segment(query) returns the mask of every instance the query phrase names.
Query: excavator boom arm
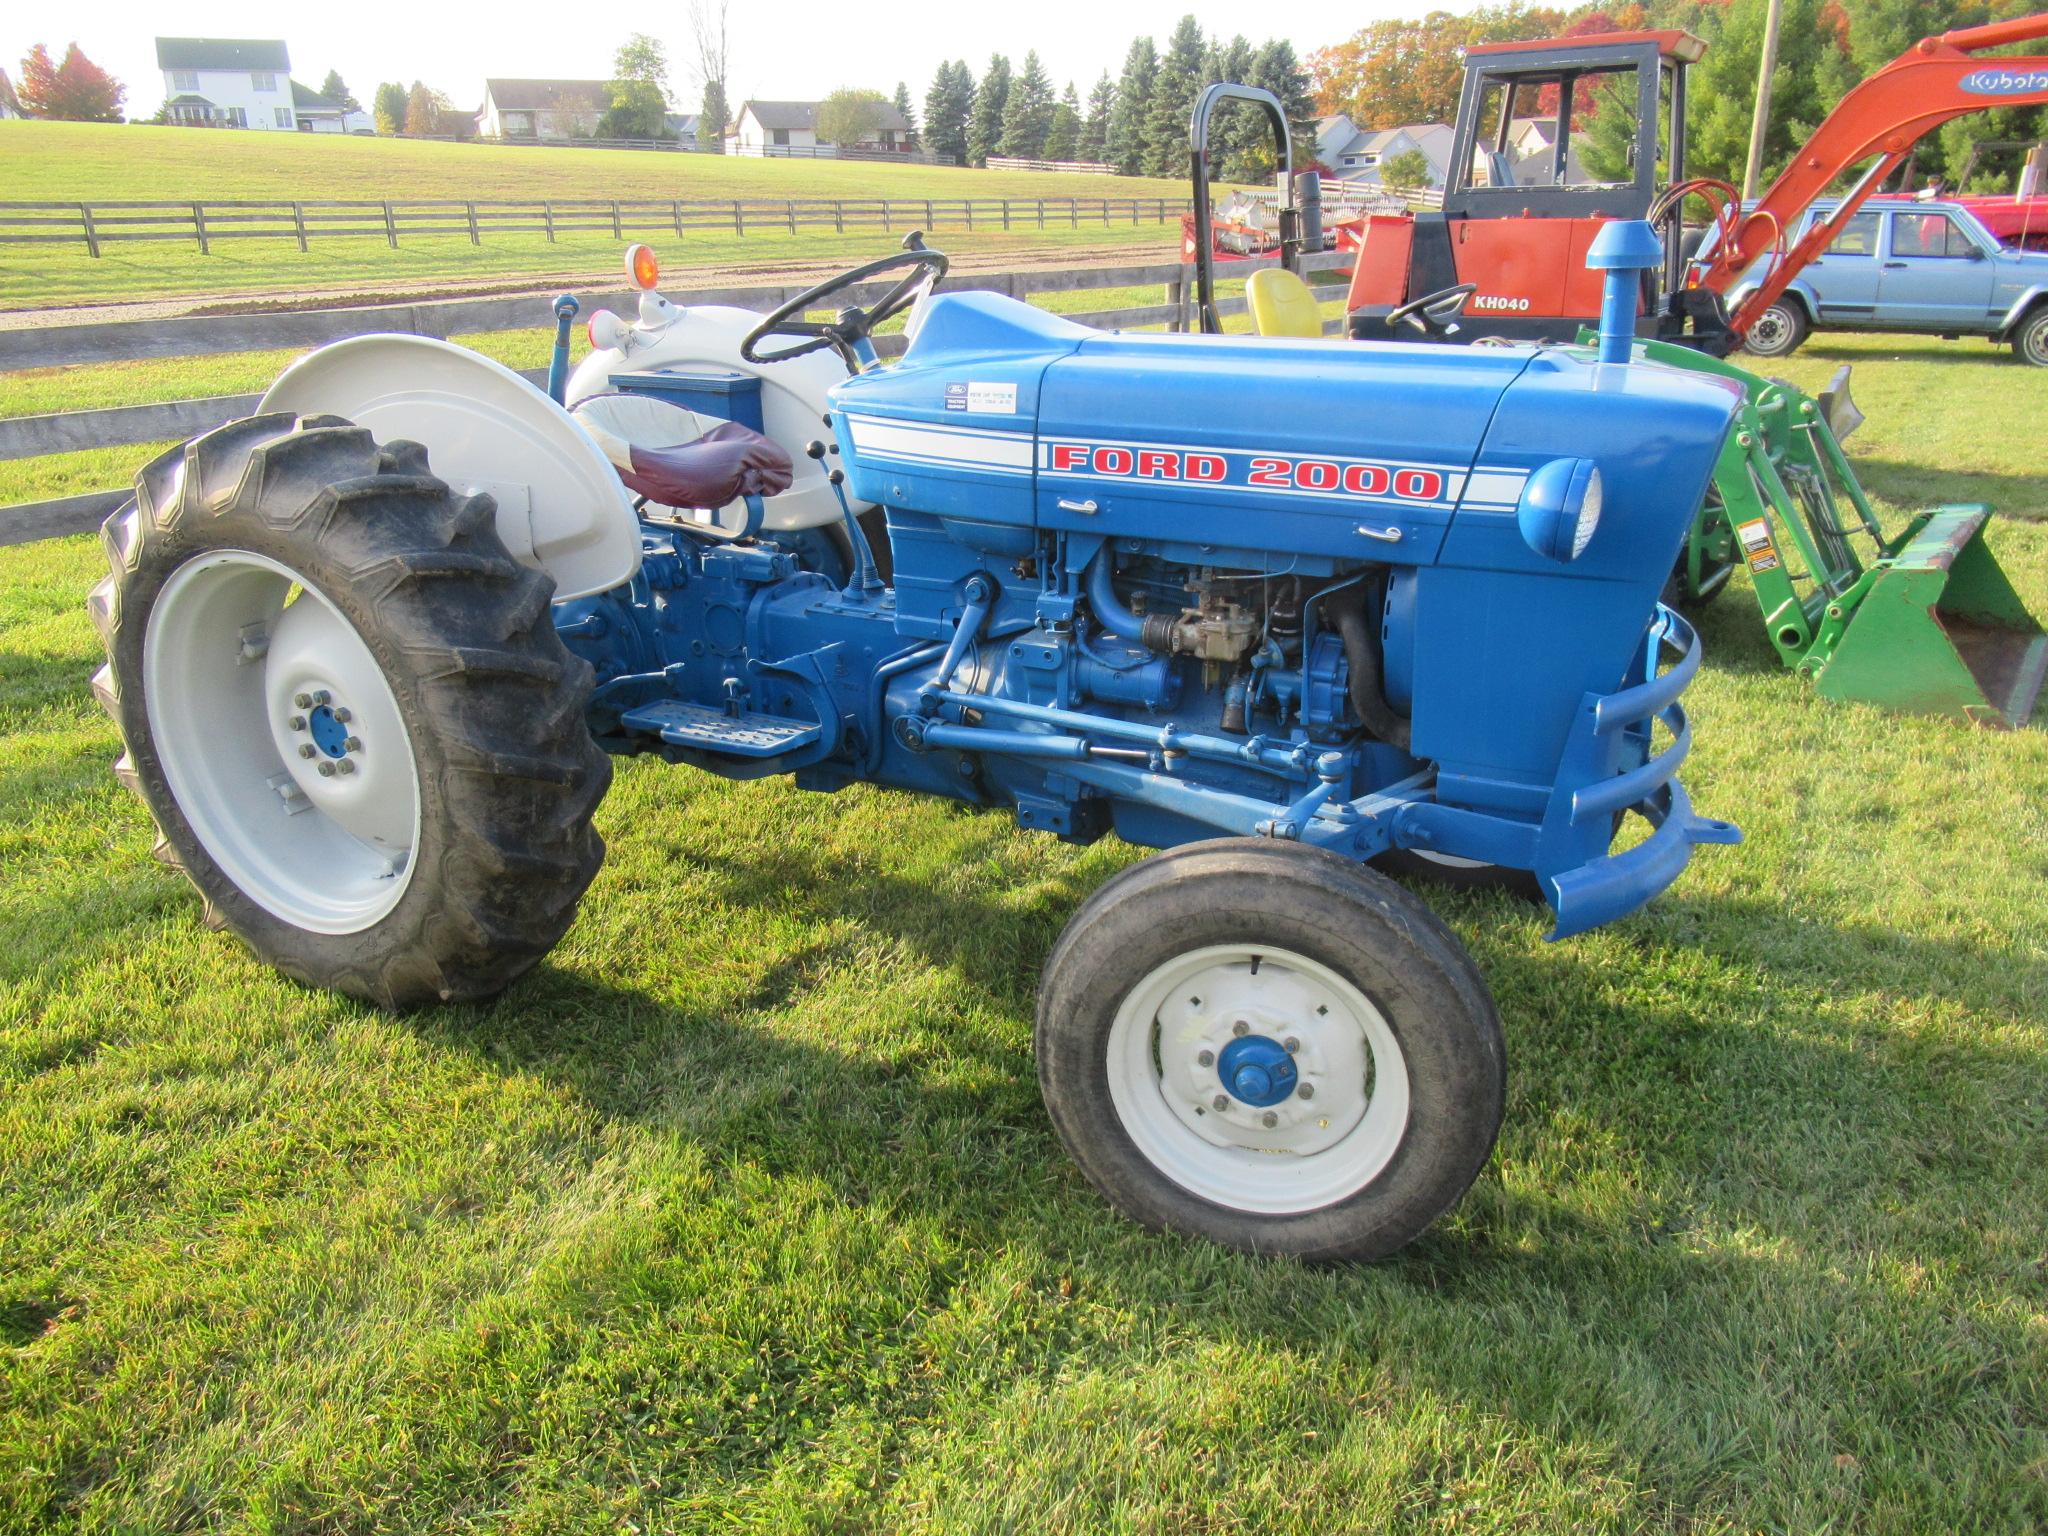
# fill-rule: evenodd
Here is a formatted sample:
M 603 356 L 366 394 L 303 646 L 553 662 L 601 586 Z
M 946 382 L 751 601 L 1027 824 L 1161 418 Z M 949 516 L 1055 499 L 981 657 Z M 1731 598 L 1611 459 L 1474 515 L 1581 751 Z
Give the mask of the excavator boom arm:
M 1730 316 L 1730 327 L 1740 336 L 1766 310 L 1925 135 L 1954 118 L 1993 108 L 2048 104 L 2048 56 L 1977 58 L 1977 51 L 2048 37 L 2048 13 L 1928 37 L 1849 91 L 1752 210 L 1740 217 L 1732 238 L 1712 251 L 1697 279 L 1699 286 L 1724 293 L 1756 258 L 1783 247 L 1784 254 Z M 1866 161 L 1872 163 L 1829 217 L 1818 221 L 1794 244 L 1785 243 L 1799 218 L 1839 175 Z

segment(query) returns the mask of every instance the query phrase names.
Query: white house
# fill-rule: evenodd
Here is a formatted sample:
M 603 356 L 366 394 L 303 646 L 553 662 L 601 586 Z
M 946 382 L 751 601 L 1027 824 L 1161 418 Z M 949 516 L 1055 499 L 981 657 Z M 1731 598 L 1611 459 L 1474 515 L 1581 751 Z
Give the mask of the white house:
M 1420 153 L 1427 165 L 1427 185 L 1440 189 L 1445 184 L 1454 131 L 1445 124 L 1416 124 L 1376 130 L 1357 128 L 1346 114 L 1336 114 L 1320 119 L 1317 132 L 1317 158 L 1340 180 L 1374 186 L 1381 182 L 1381 166 L 1393 157 L 1410 152 Z
M 748 100 L 743 104 L 727 137 L 728 145 L 735 153 L 773 157 L 794 152 L 811 152 L 828 159 L 838 147 L 856 150 L 907 153 L 911 150 L 911 126 L 892 104 L 877 103 L 880 124 L 873 138 L 851 146 L 836 146 L 820 141 L 816 132 L 816 114 L 821 103 L 811 102 Z
M 321 133 L 373 133 L 375 127 L 370 115 L 358 109 L 348 109 L 293 80 L 291 87 L 298 129 L 302 132 Z
M 1516 185 L 1546 185 L 1551 184 L 1557 123 L 1554 118 L 1521 117 L 1510 121 L 1509 144 Z M 1580 158 L 1576 133 L 1566 152 L 1566 185 L 1586 185 L 1589 178 Z
M 486 79 L 483 105 L 477 115 L 479 136 L 502 139 L 565 139 L 594 136 L 599 121 L 611 103 L 611 85 L 603 80 Z
M 295 131 L 298 127 L 286 44 L 280 40 L 240 40 L 157 37 L 157 60 L 165 78 L 165 120 L 176 124 L 268 130 Z

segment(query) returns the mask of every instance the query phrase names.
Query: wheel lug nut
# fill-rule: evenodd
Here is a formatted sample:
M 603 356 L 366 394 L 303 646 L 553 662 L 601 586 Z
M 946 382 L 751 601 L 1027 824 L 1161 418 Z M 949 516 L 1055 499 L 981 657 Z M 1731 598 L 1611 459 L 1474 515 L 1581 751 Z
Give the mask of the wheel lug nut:
M 302 731 L 306 729 L 307 723 L 306 717 L 302 715 L 292 715 L 288 721 L 288 728 L 294 731 Z
M 1239 1020 L 1232 1025 L 1233 1034 L 1238 1037 L 1242 1037 L 1249 1033 L 1250 1026 L 1247 1021 Z
M 313 707 L 314 699 L 310 693 L 300 692 L 295 695 L 293 701 L 296 707 L 303 709 Z
M 1298 1053 L 1300 1045 L 1298 1038 L 1290 1036 L 1283 1041 L 1283 1048 L 1290 1055 Z
M 345 759 L 335 764 L 336 771 L 343 775 L 349 775 L 357 772 L 356 765 L 351 761 Z
M 1272 1128 L 1276 1126 L 1278 1118 L 1274 1112 L 1268 1111 L 1261 1117 L 1262 1125 L 1267 1128 Z
M 351 736 L 344 741 L 344 750 L 348 752 L 359 752 L 362 748 L 362 743 L 359 737 Z
M 1315 1090 L 1313 1084 L 1304 1083 L 1299 1086 L 1298 1095 L 1303 1100 L 1313 1099 Z
M 331 692 L 323 689 L 314 691 L 313 698 L 314 704 L 324 706 L 331 702 Z
M 1212 1101 L 1213 1108 L 1220 1112 L 1228 1108 L 1229 1101 L 1228 1096 L 1224 1094 L 1217 1094 Z
M 317 749 L 309 743 L 299 745 L 298 754 L 303 759 L 309 759 L 315 756 Z
M 1207 1049 L 1200 1051 L 1197 1057 L 1198 1066 L 1206 1067 L 1212 1066 L 1215 1060 L 1215 1053 Z
M 323 777 L 333 777 L 337 771 L 335 765 L 332 761 L 323 760 L 317 766 L 317 773 Z
M 338 723 L 346 724 L 352 720 L 352 712 L 345 707 L 337 707 L 332 710 L 333 717 Z

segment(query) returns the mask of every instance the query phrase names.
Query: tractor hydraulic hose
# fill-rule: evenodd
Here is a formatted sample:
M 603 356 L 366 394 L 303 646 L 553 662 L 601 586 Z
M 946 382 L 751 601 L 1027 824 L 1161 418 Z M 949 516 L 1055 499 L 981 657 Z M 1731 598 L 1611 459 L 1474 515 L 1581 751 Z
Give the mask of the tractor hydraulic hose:
M 1410 743 L 1410 722 L 1390 707 L 1383 693 L 1383 652 L 1379 636 L 1368 616 L 1365 587 L 1357 584 L 1331 593 L 1324 609 L 1335 624 L 1344 649 L 1348 667 L 1348 692 L 1353 711 L 1372 736 L 1405 751 Z
M 1143 642 L 1143 620 L 1118 598 L 1113 585 L 1110 552 L 1106 545 L 1088 566 L 1085 581 L 1087 598 L 1098 623 L 1113 634 L 1133 642 Z

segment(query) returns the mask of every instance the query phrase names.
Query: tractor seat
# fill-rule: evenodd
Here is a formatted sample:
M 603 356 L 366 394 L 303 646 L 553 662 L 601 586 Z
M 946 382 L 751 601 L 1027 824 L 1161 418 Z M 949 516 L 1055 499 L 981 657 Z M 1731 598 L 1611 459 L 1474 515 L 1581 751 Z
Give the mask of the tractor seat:
M 790 488 L 794 463 L 782 448 L 763 435 L 737 423 L 721 422 L 708 428 L 695 412 L 653 397 L 613 393 L 593 396 L 577 403 L 570 412 L 602 450 L 629 489 L 663 506 L 717 510 L 742 497 L 770 497 Z
M 1263 337 L 1287 337 L 1318 338 L 1324 334 L 1319 306 L 1309 286 L 1299 275 L 1282 267 L 1256 271 L 1246 281 L 1246 296 L 1256 332 Z

